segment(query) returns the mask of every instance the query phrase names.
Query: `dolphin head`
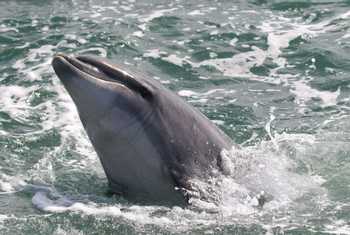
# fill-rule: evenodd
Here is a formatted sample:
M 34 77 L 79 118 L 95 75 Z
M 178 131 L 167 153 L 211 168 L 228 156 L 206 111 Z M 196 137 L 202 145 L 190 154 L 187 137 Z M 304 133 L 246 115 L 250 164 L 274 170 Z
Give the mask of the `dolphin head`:
M 230 140 L 220 130 L 198 111 L 154 79 L 149 79 L 143 74 L 129 74 L 119 65 L 115 65 L 102 58 L 87 56 L 79 56 L 75 57 L 62 54 L 58 54 L 53 58 L 52 66 L 76 105 L 80 118 L 89 137 L 100 159 L 112 190 L 134 200 L 171 204 L 183 205 L 187 203 L 186 191 L 189 187 L 188 180 L 192 176 L 199 177 L 206 175 L 212 167 L 216 167 L 220 161 L 219 156 L 221 149 L 230 147 Z
M 121 113 L 117 115 L 121 125 L 125 126 L 125 122 L 130 122 L 136 117 L 145 117 L 145 112 L 149 112 L 150 101 L 153 99 L 155 87 L 146 80 L 141 78 L 137 79 L 123 70 L 120 66 L 113 65 L 107 60 L 91 56 L 79 56 L 75 57 L 62 54 L 57 54 L 52 61 L 53 68 L 60 79 L 76 105 L 81 119 L 83 123 L 89 120 L 95 120 L 103 118 L 107 111 L 117 107 Z M 121 120 L 124 115 L 126 120 Z
M 164 139 L 160 134 L 162 127 L 161 120 L 156 120 L 157 106 L 157 98 L 163 89 L 150 79 L 146 79 L 141 76 L 135 76 L 128 73 L 118 65 L 114 65 L 105 59 L 91 56 L 79 56 L 75 57 L 57 53 L 52 62 L 53 68 L 76 105 L 81 121 L 100 159 L 112 190 L 137 201 L 155 201 L 161 204 L 165 203 L 184 204 L 185 200 L 182 193 L 174 190 L 174 180 L 162 156 L 168 155 L 162 142 Z

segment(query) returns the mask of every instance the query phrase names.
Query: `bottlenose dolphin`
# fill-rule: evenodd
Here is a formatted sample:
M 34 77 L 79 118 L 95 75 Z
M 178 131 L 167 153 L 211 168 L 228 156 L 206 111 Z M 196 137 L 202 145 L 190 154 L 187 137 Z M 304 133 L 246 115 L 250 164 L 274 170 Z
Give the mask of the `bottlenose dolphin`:
M 156 204 L 177 205 L 186 205 L 188 201 L 187 190 L 192 189 L 189 180 L 195 177 L 202 178 L 209 177 L 213 169 L 221 169 L 221 151 L 232 147 L 231 140 L 223 132 L 198 110 L 187 103 L 181 98 L 163 86 L 156 80 L 135 72 L 130 73 L 122 66 L 113 64 L 105 59 L 92 56 L 79 56 L 75 57 L 57 53 L 52 62 L 53 68 L 76 105 L 81 121 L 99 157 L 107 177 L 110 188 L 113 192 L 124 195 L 128 199 L 139 202 Z

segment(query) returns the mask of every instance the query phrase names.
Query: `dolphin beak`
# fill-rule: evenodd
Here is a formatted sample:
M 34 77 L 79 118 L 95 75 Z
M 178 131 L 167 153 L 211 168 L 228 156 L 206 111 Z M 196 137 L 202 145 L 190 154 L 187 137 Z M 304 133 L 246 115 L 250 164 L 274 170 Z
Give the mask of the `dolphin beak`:
M 55 55 L 51 63 L 57 75 L 58 74 L 63 70 L 63 68 L 69 67 L 69 64 L 67 62 L 67 56 L 65 54 L 59 53 Z M 61 77 L 60 75 L 59 77 Z
M 65 54 L 61 53 L 59 53 L 54 56 L 52 63 L 52 65 L 56 73 L 56 74 L 60 77 L 61 81 L 64 76 L 60 76 L 64 71 L 68 72 L 69 71 L 74 74 L 78 75 L 82 75 L 79 77 L 84 77 L 84 75 L 90 75 L 90 77 L 97 78 L 105 80 L 108 80 L 108 76 L 105 74 L 95 66 L 92 65 L 84 62 L 78 59 L 78 57 L 69 56 Z
M 97 80 L 94 82 L 103 83 L 117 83 L 125 87 L 138 93 L 144 97 L 152 97 L 152 90 L 149 85 L 126 72 L 119 67 L 110 63 L 105 59 L 92 56 L 79 56 L 75 57 L 66 55 L 62 53 L 58 53 L 53 57 L 52 65 L 56 73 L 63 83 L 66 78 L 74 75 L 84 79 Z
M 54 59 L 58 58 L 62 58 L 69 57 L 63 53 L 58 53 L 54 55 Z

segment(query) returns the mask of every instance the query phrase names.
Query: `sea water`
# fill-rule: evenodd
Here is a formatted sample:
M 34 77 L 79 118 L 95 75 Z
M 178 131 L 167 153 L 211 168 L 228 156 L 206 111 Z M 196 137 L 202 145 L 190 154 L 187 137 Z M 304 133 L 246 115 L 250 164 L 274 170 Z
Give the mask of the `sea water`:
M 123 1 L 115 0 L 36 0 L 0 0 L 0 234 L 250 234 L 350 234 L 350 2 L 345 0 L 304 0 L 292 1 L 270 0 L 229 1 L 199 0 L 154 1 L 134 0 Z M 98 159 L 82 127 L 74 105 L 50 65 L 53 55 L 58 52 L 73 54 L 91 54 L 105 57 L 143 73 L 152 79 L 156 79 L 200 110 L 232 138 L 237 145 L 222 151 L 224 173 L 217 172 L 209 180 L 192 179 L 192 183 L 205 198 L 193 197 L 189 208 L 136 205 L 118 196 L 109 196 L 106 177 Z M 258 201 L 264 197 L 263 205 Z

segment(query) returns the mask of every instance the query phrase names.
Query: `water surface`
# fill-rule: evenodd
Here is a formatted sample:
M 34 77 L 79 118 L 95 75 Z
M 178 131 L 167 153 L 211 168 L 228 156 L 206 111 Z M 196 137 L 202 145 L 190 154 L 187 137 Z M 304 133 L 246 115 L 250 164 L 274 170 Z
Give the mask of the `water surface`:
M 124 1 L 90 0 L 12 1 L 2 0 L 0 4 L 0 234 L 7 234 L 281 234 L 350 234 L 350 1 L 268 1 L 261 0 L 241 1 L 154 1 L 134 0 Z M 50 66 L 52 57 L 56 52 L 99 55 L 125 65 L 161 82 L 199 109 L 230 136 L 239 146 L 225 152 L 231 172 L 228 176 L 219 175 L 210 182 L 198 182 L 200 189 L 213 197 L 214 202 L 196 201 L 194 207 L 185 209 L 135 205 L 122 198 L 109 195 L 105 176 L 98 159 L 80 123 L 75 107 Z M 257 207 L 255 196 L 263 191 L 268 199 L 263 208 Z

